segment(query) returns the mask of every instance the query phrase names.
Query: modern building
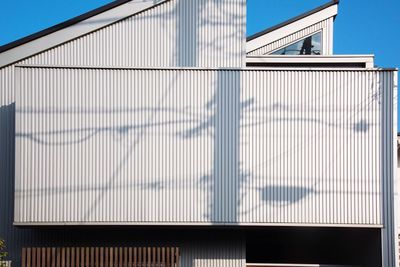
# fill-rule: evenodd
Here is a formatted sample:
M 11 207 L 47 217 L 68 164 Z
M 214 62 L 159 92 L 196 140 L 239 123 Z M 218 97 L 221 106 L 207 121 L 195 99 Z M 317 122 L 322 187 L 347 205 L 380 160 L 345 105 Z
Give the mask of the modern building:
M 6 240 L 12 266 L 154 266 L 215 267 L 302 266 L 348 266 L 395 267 L 397 259 L 395 213 L 396 151 L 397 69 L 375 68 L 373 55 L 333 55 L 333 29 L 339 2 L 333 1 L 246 39 L 246 0 L 119 0 L 40 32 L 0 47 L 0 236 Z

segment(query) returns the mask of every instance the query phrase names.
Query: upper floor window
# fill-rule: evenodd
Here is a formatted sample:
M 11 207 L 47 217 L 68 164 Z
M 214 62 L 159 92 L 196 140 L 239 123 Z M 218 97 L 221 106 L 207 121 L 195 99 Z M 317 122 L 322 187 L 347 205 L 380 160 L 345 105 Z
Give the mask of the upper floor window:
M 287 46 L 272 53 L 270 54 L 275 55 L 320 55 L 321 53 L 321 42 L 322 36 L 321 32 L 319 32 L 302 40 Z

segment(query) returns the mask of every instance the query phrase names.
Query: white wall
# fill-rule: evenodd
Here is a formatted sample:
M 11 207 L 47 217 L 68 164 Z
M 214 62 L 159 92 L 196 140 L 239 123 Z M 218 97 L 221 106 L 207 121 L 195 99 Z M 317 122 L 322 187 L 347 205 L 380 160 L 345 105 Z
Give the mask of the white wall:
M 382 197 L 383 189 L 381 157 L 381 103 L 379 90 L 391 90 L 390 79 L 392 73 L 383 71 L 267 71 L 189 70 L 34 68 L 20 67 L 16 112 L 17 161 L 15 222 L 24 224 L 37 223 L 139 224 L 143 223 L 186 224 L 242 224 L 329 225 L 382 226 Z
M 199 0 L 195 1 L 185 0 L 172 0 L 117 22 L 42 53 L 28 59 L 24 63 L 35 64 L 104 66 L 128 66 L 165 67 L 169 66 L 204 67 L 240 67 L 245 66 L 246 5 L 244 0 Z

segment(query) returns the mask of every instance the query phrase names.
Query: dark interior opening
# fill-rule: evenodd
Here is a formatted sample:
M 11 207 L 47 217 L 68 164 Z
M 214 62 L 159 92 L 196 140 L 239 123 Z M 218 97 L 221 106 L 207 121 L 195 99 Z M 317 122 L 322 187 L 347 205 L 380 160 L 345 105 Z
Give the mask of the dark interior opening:
M 361 62 L 357 63 L 357 62 L 352 63 L 352 62 L 348 63 L 344 62 L 343 63 L 323 62 L 287 62 L 283 63 L 273 62 L 251 62 L 246 64 L 247 67 L 267 67 L 271 68 L 276 67 L 288 68 L 289 67 L 300 68 L 304 67 L 305 68 L 366 68 L 366 64 Z
M 270 227 L 262 229 L 253 229 L 246 232 L 246 263 L 309 264 L 318 264 L 350 266 L 381 267 L 381 240 L 380 229 L 342 228 L 319 228 L 309 227 L 305 228 L 289 227 Z

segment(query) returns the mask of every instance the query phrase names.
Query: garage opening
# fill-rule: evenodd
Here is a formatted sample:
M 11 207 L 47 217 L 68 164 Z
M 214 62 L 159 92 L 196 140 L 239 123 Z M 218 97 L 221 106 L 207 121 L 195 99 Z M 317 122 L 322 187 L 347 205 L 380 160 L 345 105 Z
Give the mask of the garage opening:
M 304 228 L 288 227 L 272 228 L 253 229 L 246 231 L 246 259 L 247 267 L 292 267 L 299 266 L 303 267 L 322 266 L 331 267 L 340 266 L 381 267 L 381 240 L 380 229 L 340 228 L 316 228 L 308 227 Z

